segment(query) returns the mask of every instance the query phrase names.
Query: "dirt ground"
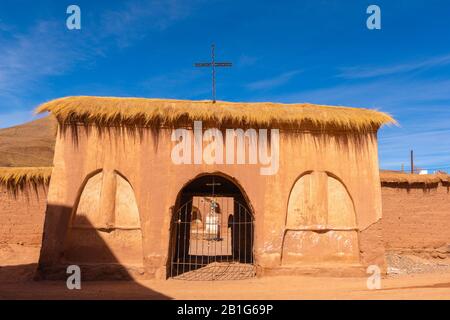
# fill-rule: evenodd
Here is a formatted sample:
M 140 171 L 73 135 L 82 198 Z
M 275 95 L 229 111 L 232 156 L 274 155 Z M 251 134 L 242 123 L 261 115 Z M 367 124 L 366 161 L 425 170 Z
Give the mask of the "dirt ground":
M 411 256 L 388 255 L 389 269 L 390 273 L 381 280 L 381 289 L 375 290 L 367 289 L 366 278 L 339 278 L 298 276 L 292 277 L 288 276 L 256 278 L 247 280 L 227 281 L 215 281 L 151 280 L 135 282 L 131 281 L 110 281 L 82 282 L 82 290 L 68 290 L 64 281 L 33 281 L 32 278 L 36 265 L 39 249 L 35 247 L 19 247 L 0 245 L 0 299 L 219 299 L 234 300 L 257 299 L 415 299 L 450 299 L 450 262 L 446 260 L 432 261 Z M 16 255 L 19 250 L 22 255 Z

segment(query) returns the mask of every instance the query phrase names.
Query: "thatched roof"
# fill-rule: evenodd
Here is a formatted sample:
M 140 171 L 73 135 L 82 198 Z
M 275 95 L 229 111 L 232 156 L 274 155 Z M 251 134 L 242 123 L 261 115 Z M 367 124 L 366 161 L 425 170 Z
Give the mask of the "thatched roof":
M 305 103 L 301 104 L 259 103 L 245 103 L 223 102 L 219 101 L 214 104 L 210 101 L 170 100 L 156 99 L 99 97 L 78 96 L 62 98 L 45 103 L 38 107 L 36 112 L 40 113 L 48 111 L 54 114 L 61 124 L 75 124 L 94 125 L 103 127 L 114 126 L 132 126 L 157 127 L 161 126 L 174 127 L 183 124 L 191 124 L 197 120 L 220 127 L 220 126 L 231 125 L 242 127 L 276 127 L 286 129 L 298 129 L 303 128 L 307 125 L 321 128 L 330 127 L 354 131 L 371 131 L 376 130 L 384 124 L 397 122 L 388 114 L 372 110 L 356 108 L 325 106 Z
M 31 188 L 36 190 L 40 187 L 47 187 L 50 181 L 52 171 L 52 167 L 0 167 L 0 186 L 15 194 L 20 191 L 24 191 Z
M 450 182 L 450 175 L 441 173 L 435 174 L 422 174 L 424 175 L 416 174 L 412 174 L 399 172 L 385 171 L 380 171 L 380 178 L 382 185 L 388 186 L 391 185 L 402 185 L 413 186 L 411 185 L 425 186 L 436 185 L 440 183 L 447 184 Z

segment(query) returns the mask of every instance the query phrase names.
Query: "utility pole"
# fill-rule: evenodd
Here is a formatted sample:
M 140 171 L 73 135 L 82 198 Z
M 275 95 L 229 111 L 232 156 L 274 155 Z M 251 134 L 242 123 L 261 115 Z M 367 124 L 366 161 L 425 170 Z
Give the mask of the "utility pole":
M 414 154 L 412 149 L 410 152 L 410 156 L 411 170 L 411 174 L 415 173 L 414 172 Z

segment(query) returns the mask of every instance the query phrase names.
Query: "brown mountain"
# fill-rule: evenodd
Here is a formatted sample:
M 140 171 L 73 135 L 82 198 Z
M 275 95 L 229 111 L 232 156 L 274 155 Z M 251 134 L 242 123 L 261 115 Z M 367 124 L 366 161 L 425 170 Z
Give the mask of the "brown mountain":
M 0 129 L 0 167 L 39 167 L 52 166 L 57 124 L 56 120 L 51 116 L 43 118 L 10 128 Z

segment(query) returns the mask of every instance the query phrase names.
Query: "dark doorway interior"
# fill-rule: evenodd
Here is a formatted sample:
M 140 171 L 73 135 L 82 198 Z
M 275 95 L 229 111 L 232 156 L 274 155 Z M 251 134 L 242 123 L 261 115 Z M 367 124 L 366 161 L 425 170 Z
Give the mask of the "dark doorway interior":
M 171 237 L 169 277 L 188 280 L 227 280 L 248 278 L 255 276 L 255 268 L 253 262 L 253 242 L 254 236 L 253 215 L 245 197 L 237 185 L 229 179 L 219 175 L 204 175 L 189 183 L 180 192 L 172 219 L 171 228 Z

